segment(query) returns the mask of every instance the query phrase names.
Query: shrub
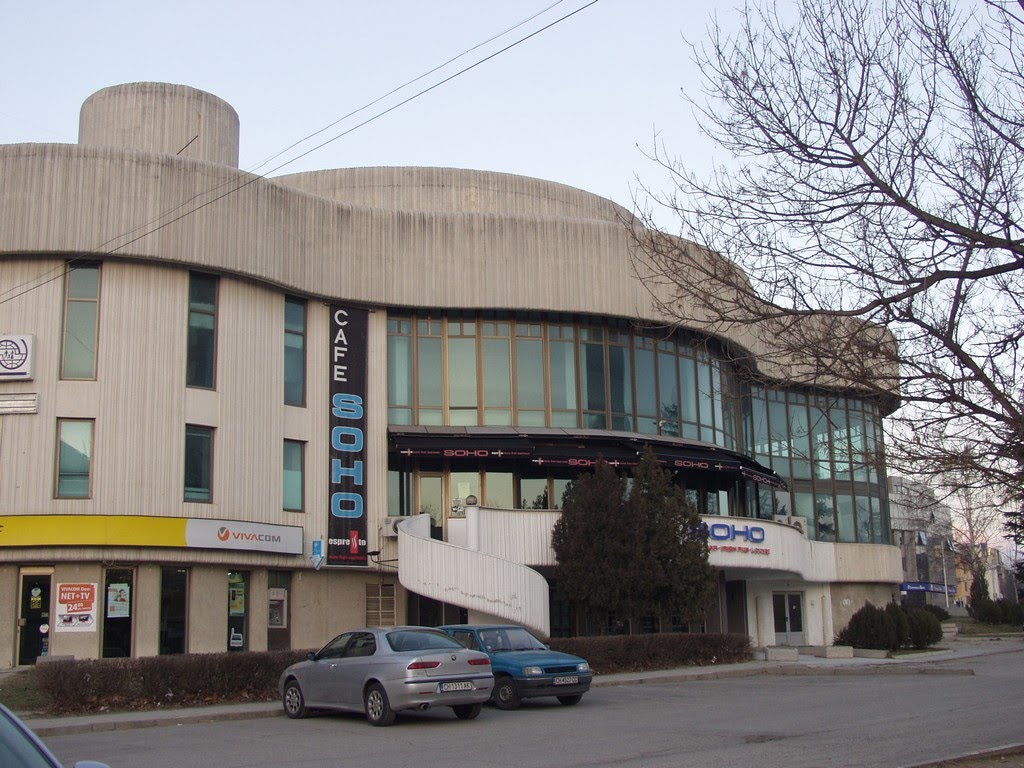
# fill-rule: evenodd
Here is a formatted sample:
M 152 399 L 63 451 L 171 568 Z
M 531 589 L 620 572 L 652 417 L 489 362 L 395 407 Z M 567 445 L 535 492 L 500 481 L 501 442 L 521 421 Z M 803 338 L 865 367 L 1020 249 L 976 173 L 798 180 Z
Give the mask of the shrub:
M 989 599 L 979 600 L 972 604 L 971 611 L 974 618 L 980 623 L 994 625 L 1003 623 L 1003 611 L 998 603 Z
M 936 644 L 942 640 L 943 634 L 939 619 L 932 612 L 919 607 L 908 607 L 905 612 L 908 628 L 909 643 L 916 649 L 923 649 Z
M 891 649 L 893 650 L 903 647 L 910 641 L 910 627 L 907 614 L 901 605 L 895 602 L 889 602 L 885 608 L 885 612 L 888 618 L 892 621 L 895 634 L 895 646 Z
M 853 614 L 848 624 L 838 635 L 836 639 L 837 644 L 852 646 L 856 648 L 892 651 L 898 649 L 897 631 L 890 613 L 869 603 L 865 603 L 863 607 Z
M 224 701 L 270 700 L 276 697 L 277 678 L 286 666 L 305 657 L 305 651 L 197 654 L 121 659 L 49 661 L 34 668 L 39 688 L 46 697 L 48 710 L 53 713 L 88 712 L 103 709 L 133 709 L 218 703 Z
M 1003 598 L 995 602 L 1001 612 L 1001 623 L 1008 625 L 1020 627 L 1024 622 L 1024 606 L 1016 602 Z
M 602 636 L 551 639 L 550 645 L 552 649 L 577 655 L 587 659 L 595 673 L 600 674 L 689 666 L 742 662 L 751 659 L 750 641 L 746 635 L 720 633 L 657 633 L 657 634 Z
M 928 604 L 919 607 L 927 611 L 936 617 L 941 622 L 950 620 L 951 617 L 948 611 L 939 606 Z

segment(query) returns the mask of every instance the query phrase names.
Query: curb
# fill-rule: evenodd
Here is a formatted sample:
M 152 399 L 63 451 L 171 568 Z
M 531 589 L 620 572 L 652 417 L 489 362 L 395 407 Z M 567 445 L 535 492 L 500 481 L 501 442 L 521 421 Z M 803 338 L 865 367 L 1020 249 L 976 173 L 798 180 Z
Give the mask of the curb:
M 941 768 L 957 761 L 979 758 L 1012 756 L 1024 754 L 1024 743 L 1013 744 L 946 757 L 936 760 L 904 766 L 900 768 Z

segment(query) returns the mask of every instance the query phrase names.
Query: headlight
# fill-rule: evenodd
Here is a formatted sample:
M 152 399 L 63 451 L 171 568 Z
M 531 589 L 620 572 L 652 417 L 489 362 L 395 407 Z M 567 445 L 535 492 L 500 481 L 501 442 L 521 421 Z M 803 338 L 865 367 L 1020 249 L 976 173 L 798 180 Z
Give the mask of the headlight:
M 522 669 L 524 675 L 528 676 L 533 675 L 539 675 L 543 674 L 542 668 L 538 666 L 527 666 Z
M 581 662 L 583 663 L 578 664 L 578 672 L 586 672 L 590 671 L 589 663 L 585 662 Z

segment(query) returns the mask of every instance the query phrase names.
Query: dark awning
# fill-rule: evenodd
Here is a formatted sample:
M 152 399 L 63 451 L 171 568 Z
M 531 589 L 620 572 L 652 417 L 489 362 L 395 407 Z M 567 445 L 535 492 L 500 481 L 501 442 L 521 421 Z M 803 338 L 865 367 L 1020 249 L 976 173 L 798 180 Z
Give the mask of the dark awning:
M 549 467 L 589 468 L 602 459 L 617 467 L 636 466 L 646 446 L 650 445 L 661 463 L 674 470 L 733 474 L 776 487 L 785 488 L 785 482 L 773 472 L 747 456 L 711 444 L 679 438 L 602 430 L 572 430 L 551 428 L 400 426 L 393 425 L 389 427 L 389 451 L 409 458 L 485 459 L 516 460 L 527 462 L 539 468 Z

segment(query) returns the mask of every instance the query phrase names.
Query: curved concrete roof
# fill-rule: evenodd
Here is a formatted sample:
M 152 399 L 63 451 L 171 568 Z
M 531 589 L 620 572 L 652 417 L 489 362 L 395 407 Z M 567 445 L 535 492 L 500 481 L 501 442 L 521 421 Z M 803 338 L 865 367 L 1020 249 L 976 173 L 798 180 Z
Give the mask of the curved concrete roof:
M 214 270 L 276 285 L 290 292 L 385 306 L 551 311 L 608 316 L 670 324 L 647 292 L 668 289 L 643 284 L 634 276 L 628 211 L 603 198 L 561 184 L 506 174 L 444 168 L 360 168 L 319 171 L 267 179 L 240 172 L 231 161 L 231 146 L 237 147 L 237 117 L 225 102 L 184 86 L 134 84 L 102 90 L 83 106 L 85 145 L 24 144 L 0 146 L 0 254 L 84 253 Z M 749 329 L 736 329 L 724 340 L 751 353 L 765 374 L 785 381 L 795 369 L 769 361 Z M 205 137 L 194 158 L 171 151 L 193 135 Z M 117 139 L 131 144 L 130 148 L 108 146 Z M 138 124 L 118 129 L 118 119 Z

